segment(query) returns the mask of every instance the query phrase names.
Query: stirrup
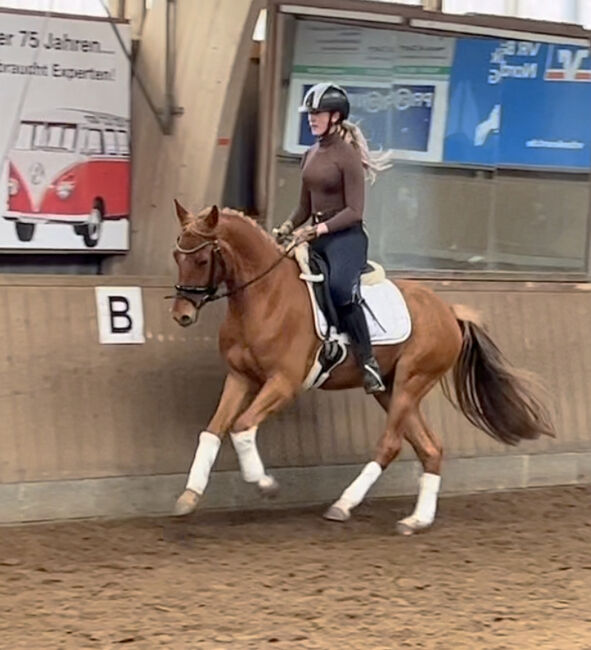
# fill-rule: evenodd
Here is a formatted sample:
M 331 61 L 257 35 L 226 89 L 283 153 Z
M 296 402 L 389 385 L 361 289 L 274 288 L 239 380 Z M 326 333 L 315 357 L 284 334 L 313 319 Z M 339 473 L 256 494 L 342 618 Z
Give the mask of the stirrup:
M 374 358 L 372 358 L 364 363 L 362 368 L 363 370 L 363 383 L 366 393 L 371 394 L 386 392 L 386 387 L 381 376 L 378 364 Z

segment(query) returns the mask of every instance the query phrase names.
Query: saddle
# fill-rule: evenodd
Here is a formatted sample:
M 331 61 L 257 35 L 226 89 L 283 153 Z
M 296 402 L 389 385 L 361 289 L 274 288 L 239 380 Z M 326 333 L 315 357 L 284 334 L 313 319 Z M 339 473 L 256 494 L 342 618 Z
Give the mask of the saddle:
M 315 297 L 319 307 L 323 312 L 327 320 L 328 328 L 334 327 L 335 331 L 339 332 L 339 325 L 338 314 L 331 295 L 328 280 L 330 269 L 324 258 L 311 248 L 308 248 L 308 264 L 311 272 L 311 276 L 302 278 L 312 282 Z M 361 280 L 361 284 L 366 285 L 372 285 L 383 281 L 386 277 L 384 269 L 376 263 L 368 262 L 362 271 Z M 356 298 L 359 302 L 363 302 L 361 296 L 357 294 Z
M 295 247 L 294 253 L 301 270 L 300 278 L 312 286 L 317 305 L 324 314 L 327 322 L 327 335 L 332 327 L 335 332 L 339 332 L 339 323 L 337 311 L 331 296 L 328 280 L 330 269 L 324 258 L 306 244 Z M 379 284 L 387 278 L 382 266 L 369 260 L 361 274 L 361 284 L 367 286 Z M 357 297 L 361 302 L 361 296 Z

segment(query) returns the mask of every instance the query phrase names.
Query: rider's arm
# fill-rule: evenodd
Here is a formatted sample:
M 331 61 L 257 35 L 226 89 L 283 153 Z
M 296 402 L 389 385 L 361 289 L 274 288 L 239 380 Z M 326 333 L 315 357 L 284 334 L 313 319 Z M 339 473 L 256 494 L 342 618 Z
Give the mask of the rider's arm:
M 310 217 L 311 209 L 310 192 L 307 190 L 302 182 L 301 184 L 299 204 L 289 217 L 295 229 L 300 226 Z
M 299 203 L 289 217 L 295 229 L 307 221 L 311 214 L 311 206 L 310 191 L 306 188 L 302 178 L 301 182 Z M 302 171 L 306 161 L 308 152 L 306 152 L 303 157 L 301 163 L 300 168 Z
M 364 201 L 364 172 L 359 154 L 351 148 L 342 156 L 341 167 L 345 204 L 345 208 L 325 222 L 329 232 L 334 232 L 348 228 L 356 223 L 361 222 L 363 217 Z
M 278 241 L 283 241 L 298 227 L 304 223 L 309 217 L 311 213 L 311 203 L 310 192 L 306 188 L 302 178 L 301 182 L 299 203 L 288 218 L 277 228 L 273 228 L 273 234 Z M 306 152 L 302 159 L 300 167 L 303 170 L 307 157 L 308 152 Z

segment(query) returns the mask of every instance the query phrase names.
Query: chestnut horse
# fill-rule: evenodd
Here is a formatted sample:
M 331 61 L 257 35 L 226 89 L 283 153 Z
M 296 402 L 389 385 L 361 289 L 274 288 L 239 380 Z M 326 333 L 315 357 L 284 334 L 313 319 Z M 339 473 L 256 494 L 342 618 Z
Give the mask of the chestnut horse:
M 175 515 L 192 513 L 204 491 L 223 436 L 230 433 L 245 481 L 257 483 L 263 493 L 272 493 L 278 485 L 266 472 L 256 447 L 256 429 L 270 415 L 297 398 L 322 342 L 316 336 L 309 295 L 298 267 L 263 229 L 240 213 L 228 209 L 206 208 L 194 217 L 175 200 L 181 231 L 173 254 L 179 269 L 172 315 L 182 327 L 196 323 L 200 308 L 213 298 L 228 296 L 227 313 L 219 333 L 220 352 L 229 367 L 219 405 L 200 438 L 185 490 L 176 503 Z M 469 309 L 458 305 L 450 306 L 429 289 L 417 282 L 397 281 L 412 317 L 412 334 L 403 344 L 376 346 L 374 350 L 388 391 L 374 396 L 387 414 L 387 422 L 373 458 L 325 514 L 327 519 L 344 521 L 361 501 L 377 478 L 399 454 L 404 437 L 411 444 L 423 466 L 415 512 L 397 524 L 398 533 L 409 534 L 429 526 L 434 520 L 440 481 L 442 444 L 423 416 L 420 407 L 422 399 L 440 381 L 448 398 L 452 400 L 445 374 L 451 371 L 458 407 L 470 422 L 500 442 L 515 445 L 522 439 L 536 439 L 542 434 L 555 435 L 549 412 L 535 395 L 526 373 L 511 368 Z M 322 387 L 331 391 L 362 386 L 362 375 L 351 354 Z M 223 284 L 226 292 L 217 293 Z

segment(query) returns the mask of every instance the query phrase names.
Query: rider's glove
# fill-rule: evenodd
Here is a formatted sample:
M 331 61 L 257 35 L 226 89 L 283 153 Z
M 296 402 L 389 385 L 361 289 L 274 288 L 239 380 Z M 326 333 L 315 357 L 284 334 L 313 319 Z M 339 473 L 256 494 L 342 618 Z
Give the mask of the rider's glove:
M 273 228 L 272 234 L 278 243 L 281 243 L 290 236 L 294 229 L 294 223 L 289 219 L 288 219 L 277 228 Z

